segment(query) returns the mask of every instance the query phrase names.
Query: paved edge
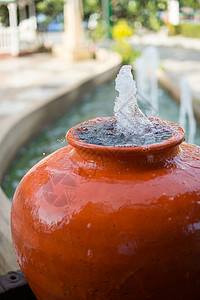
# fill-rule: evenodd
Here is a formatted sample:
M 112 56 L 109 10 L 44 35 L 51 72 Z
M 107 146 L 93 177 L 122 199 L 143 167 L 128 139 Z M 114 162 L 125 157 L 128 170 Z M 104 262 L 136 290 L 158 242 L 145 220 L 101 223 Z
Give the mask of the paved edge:
M 0 138 L 0 181 L 2 179 L 11 162 L 22 145 L 23 145 L 35 135 L 40 132 L 45 125 L 49 124 L 57 119 L 69 110 L 72 106 L 80 101 L 84 93 L 92 90 L 101 85 L 113 77 L 118 71 L 121 65 L 121 58 L 114 53 L 110 53 L 107 61 L 102 61 L 102 66 L 101 70 L 96 70 L 96 74 L 89 75 L 84 80 L 80 80 L 76 83 L 60 90 L 51 97 L 46 98 L 43 102 L 34 105 L 16 117 L 9 118 L 4 122 Z M 0 187 L 0 269 L 0 275 L 8 272 L 11 270 L 19 268 L 14 254 L 10 229 L 10 217 L 11 203 Z
M 180 47 L 188 50 L 192 50 L 199 51 L 200 49 L 200 39 L 198 38 L 192 38 L 181 36 L 182 35 L 170 36 L 168 35 L 165 30 L 156 33 L 154 32 L 149 32 L 148 34 L 140 36 L 136 34 L 131 37 L 130 40 L 131 41 L 133 45 L 142 45 L 140 44 L 147 46 L 152 45 L 156 47 L 164 46 L 165 47 Z

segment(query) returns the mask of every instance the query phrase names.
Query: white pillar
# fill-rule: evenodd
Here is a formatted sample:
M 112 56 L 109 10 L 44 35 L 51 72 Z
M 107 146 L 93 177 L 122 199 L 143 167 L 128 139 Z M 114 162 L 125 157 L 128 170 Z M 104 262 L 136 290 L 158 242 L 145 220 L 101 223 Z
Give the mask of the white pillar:
M 82 4 L 82 0 L 65 0 L 64 13 L 65 32 L 63 38 L 64 38 L 63 43 L 65 45 L 54 45 L 53 49 L 54 54 L 64 58 L 68 61 L 80 60 L 85 59 L 89 59 L 93 57 L 93 52 L 89 48 L 84 45 L 84 35 L 82 23 L 83 9 Z
M 176 0 L 168 0 L 168 19 L 170 24 L 174 25 L 178 25 L 179 23 L 179 2 Z
M 19 38 L 19 34 L 17 20 L 17 7 L 16 3 L 11 3 L 8 5 L 9 15 L 10 28 L 11 42 L 11 55 L 13 55 L 15 56 L 19 54 L 20 50 Z
M 16 29 L 17 25 L 17 7 L 16 3 L 12 3 L 8 4 L 9 15 L 9 19 L 10 27 L 15 27 Z
M 80 0 L 67 0 L 65 4 L 64 15 L 66 37 L 65 41 L 68 48 L 71 49 L 77 49 L 83 47 L 83 31 L 82 24 L 81 9 L 82 9 Z

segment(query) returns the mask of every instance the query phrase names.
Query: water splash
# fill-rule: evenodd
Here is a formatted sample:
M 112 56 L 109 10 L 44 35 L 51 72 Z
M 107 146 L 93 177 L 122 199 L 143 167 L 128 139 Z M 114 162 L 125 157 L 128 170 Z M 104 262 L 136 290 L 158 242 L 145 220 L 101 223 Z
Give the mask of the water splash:
M 187 78 L 184 75 L 181 79 L 180 84 L 181 97 L 180 98 L 181 102 L 180 107 L 180 111 L 179 120 L 180 126 L 186 129 L 186 119 L 188 116 L 189 130 L 189 136 L 188 141 L 189 143 L 193 143 L 194 142 L 194 138 L 196 131 L 196 124 L 193 112 L 192 101 L 192 93 L 190 85 Z
M 161 142 L 169 138 L 172 134 L 172 128 L 167 125 L 164 121 L 153 120 L 149 120 L 138 107 L 136 93 L 137 91 L 136 84 L 133 78 L 130 65 L 124 65 L 120 70 L 115 81 L 116 84 L 115 89 L 119 92 L 119 96 L 116 99 L 114 109 L 114 113 L 117 118 L 111 117 L 103 122 L 98 118 L 82 123 L 77 131 L 78 138 L 87 143 L 105 146 L 129 146 L 133 147 L 138 146 L 148 145 Z
M 81 124 L 75 136 L 84 142 L 92 144 L 100 145 L 105 146 L 127 146 L 125 147 L 132 146 L 130 147 L 140 146 L 158 143 L 163 141 L 169 138 L 172 134 L 172 130 L 165 122 L 161 122 L 154 120 L 150 122 L 153 130 L 149 133 L 142 134 L 134 133 L 125 135 L 124 133 L 119 133 L 117 126 L 117 120 L 111 117 L 102 123 L 101 119 L 95 119 L 89 122 L 85 122 Z
M 152 127 L 151 123 L 138 107 L 137 100 L 136 92 L 137 92 L 136 84 L 133 78 L 131 71 L 131 65 L 124 65 L 120 70 L 115 81 L 116 85 L 115 84 L 115 89 L 119 92 L 119 96 L 116 99 L 114 109 L 114 113 L 117 119 L 117 129 L 118 133 L 122 133 L 126 136 L 136 134 L 136 133 L 141 135 L 150 132 Z
M 147 100 L 149 104 L 149 110 L 152 116 L 153 115 L 158 115 L 159 108 L 158 99 L 158 88 L 157 71 L 159 67 L 160 63 L 160 58 L 159 53 L 156 47 L 152 46 L 148 46 L 142 51 L 142 55 L 136 60 L 134 64 L 135 68 L 136 81 L 141 101 Z

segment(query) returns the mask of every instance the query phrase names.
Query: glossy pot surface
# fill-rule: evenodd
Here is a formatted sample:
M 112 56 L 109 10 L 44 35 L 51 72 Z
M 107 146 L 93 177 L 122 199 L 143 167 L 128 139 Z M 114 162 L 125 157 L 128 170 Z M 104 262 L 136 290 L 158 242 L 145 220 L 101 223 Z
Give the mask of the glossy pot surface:
M 37 298 L 42 300 L 81 299 L 111 299 L 115 300 L 122 299 L 140 300 L 145 299 L 169 299 L 194 300 L 199 299 L 200 289 L 200 147 L 183 143 L 185 133 L 178 125 L 168 122 L 174 128 L 174 134 L 167 141 L 141 147 L 107 147 L 84 143 L 75 137 L 78 127 L 74 127 L 68 132 L 67 139 L 70 145 L 63 148 L 48 156 L 32 168 L 21 181 L 16 191 L 12 205 L 11 221 L 14 249 L 20 266 L 30 286 Z M 104 122 L 105 118 L 99 119 Z

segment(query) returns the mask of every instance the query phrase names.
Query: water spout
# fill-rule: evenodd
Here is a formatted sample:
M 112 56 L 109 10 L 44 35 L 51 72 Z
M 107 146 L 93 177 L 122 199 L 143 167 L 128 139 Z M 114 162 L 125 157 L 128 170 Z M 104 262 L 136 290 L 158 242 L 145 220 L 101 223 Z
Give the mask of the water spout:
M 124 65 L 120 70 L 115 81 L 116 84 L 115 89 L 119 92 L 119 96 L 116 99 L 114 107 L 114 113 L 116 117 L 108 117 L 103 120 L 98 118 L 80 124 L 79 129 L 77 133 L 80 140 L 86 143 L 94 144 L 104 146 L 129 147 L 134 147 L 154 144 L 166 141 L 173 133 L 172 129 L 165 121 L 152 118 L 148 119 L 138 107 L 136 93 L 137 91 L 136 84 L 133 78 L 130 65 Z
M 116 85 L 115 84 L 115 88 L 119 93 L 119 97 L 116 98 L 114 109 L 114 113 L 117 118 L 117 131 L 125 135 L 132 134 L 142 134 L 149 131 L 151 127 L 151 123 L 138 107 L 137 100 L 136 92 L 137 92 L 136 84 L 133 78 L 131 71 L 131 65 L 124 65 L 120 70 L 115 81 Z

